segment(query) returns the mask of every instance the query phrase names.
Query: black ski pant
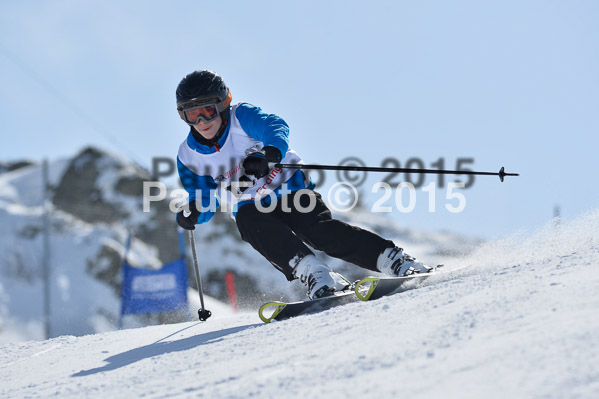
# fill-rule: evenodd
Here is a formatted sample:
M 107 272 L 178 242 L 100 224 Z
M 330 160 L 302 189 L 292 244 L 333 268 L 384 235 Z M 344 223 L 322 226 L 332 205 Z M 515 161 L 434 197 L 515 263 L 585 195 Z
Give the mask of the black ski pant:
M 324 252 L 331 257 L 335 257 L 369 270 L 376 271 L 376 262 L 378 257 L 386 248 L 394 246 L 393 242 L 385 239 L 374 233 L 333 218 L 330 211 L 318 193 L 310 190 L 301 190 L 277 199 L 276 207 L 268 212 L 261 210 L 253 203 L 242 205 L 237 212 L 236 221 L 242 239 L 250 244 L 287 277 L 289 281 L 294 280 L 293 269 L 298 260 L 313 252 L 308 246 Z M 311 202 L 317 203 L 311 211 L 305 212 Z M 299 207 L 294 206 L 294 198 L 298 196 Z

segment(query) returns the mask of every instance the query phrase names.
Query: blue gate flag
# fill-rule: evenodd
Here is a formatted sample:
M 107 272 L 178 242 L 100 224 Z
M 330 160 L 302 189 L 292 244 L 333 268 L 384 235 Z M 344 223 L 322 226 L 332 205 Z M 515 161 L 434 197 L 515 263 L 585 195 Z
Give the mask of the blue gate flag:
M 123 264 L 122 305 L 121 314 L 146 314 L 187 309 L 187 275 L 185 259 L 183 257 L 165 265 L 161 269 L 155 270 L 142 269 L 134 267 L 125 262 Z

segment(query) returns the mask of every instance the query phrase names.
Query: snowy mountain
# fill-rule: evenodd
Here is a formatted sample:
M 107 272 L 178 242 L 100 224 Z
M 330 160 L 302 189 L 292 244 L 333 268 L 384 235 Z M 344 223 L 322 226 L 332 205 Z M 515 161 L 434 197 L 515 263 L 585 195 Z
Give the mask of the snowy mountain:
M 51 336 L 88 334 L 116 329 L 120 307 L 121 267 L 128 234 L 133 234 L 132 248 L 128 255 L 129 262 L 138 267 L 156 268 L 179 257 L 178 231 L 168 200 L 152 203 L 150 212 L 142 212 L 143 181 L 152 181 L 151 174 L 124 157 L 91 147 L 67 159 L 49 162 L 49 206 L 45 208 L 43 199 L 42 166 L 31 162 L 0 163 L 0 343 L 28 339 L 43 339 L 43 282 L 42 273 L 44 225 L 44 209 L 50 209 L 49 217 L 51 320 Z M 239 237 L 235 224 L 228 215 L 219 212 L 211 222 L 196 229 L 196 241 L 206 294 L 220 301 L 228 301 L 224 285 L 226 271 L 234 272 L 240 305 L 243 310 L 253 309 L 266 300 L 281 299 L 294 300 L 304 297 L 305 289 L 300 283 L 289 284 L 283 276 Z M 348 214 L 338 215 L 348 221 L 375 231 L 409 249 L 409 253 L 431 263 L 445 262 L 474 248 L 480 240 L 448 233 L 431 233 L 399 228 L 386 217 L 358 210 Z M 187 314 L 175 314 L 157 317 L 128 317 L 128 326 L 185 321 Z M 364 277 L 367 272 L 321 254 L 335 268 L 351 278 Z M 195 286 L 191 264 L 188 257 L 188 268 L 191 286 Z
M 140 267 L 155 268 L 178 257 L 177 231 L 170 215 L 158 206 L 150 213 L 139 212 L 141 205 L 142 181 L 151 179 L 149 174 L 126 159 L 92 148 L 86 148 L 70 159 L 56 161 L 49 163 L 50 207 L 49 224 L 49 252 L 51 308 L 51 336 L 70 334 L 78 335 L 115 329 L 120 311 L 120 299 L 121 268 L 125 243 L 130 232 L 135 235 L 128 258 L 131 263 Z M 42 275 L 44 216 L 42 165 L 22 162 L 20 167 L 7 167 L 0 177 L 0 301 L 0 340 L 43 339 L 43 280 Z M 141 325 L 152 320 L 139 318 L 132 325 Z
M 399 398 L 599 398 L 599 318 L 597 312 L 599 305 L 599 210 L 566 224 L 551 224 L 533 234 L 521 233 L 500 241 L 485 243 L 470 255 L 454 260 L 448 270 L 467 265 L 460 271 L 440 273 L 425 281 L 420 288 L 371 302 L 352 303 L 325 312 L 262 325 L 255 312 L 227 316 L 216 311 L 209 321 L 156 326 L 103 333 L 81 337 L 65 336 L 48 340 L 7 344 L 0 347 L 0 397 L 105 397 L 300 398 L 329 396 L 340 397 Z

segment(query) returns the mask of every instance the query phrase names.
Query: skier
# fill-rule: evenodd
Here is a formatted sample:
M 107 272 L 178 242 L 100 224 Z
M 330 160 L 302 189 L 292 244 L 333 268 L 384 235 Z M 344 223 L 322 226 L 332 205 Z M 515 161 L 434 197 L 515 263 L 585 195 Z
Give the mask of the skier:
M 308 288 L 307 296 L 312 299 L 330 295 L 335 291 L 346 289 L 350 285 L 349 281 L 315 256 L 310 247 L 364 268 L 395 277 L 434 270 L 405 253 L 402 248 L 372 232 L 348 224 L 334 218 L 309 178 L 300 170 L 278 168 L 270 169 L 269 163 L 302 163 L 300 156 L 289 147 L 289 128 L 285 121 L 277 115 L 264 113 L 259 107 L 243 102 L 231 105 L 232 95 L 222 78 L 212 71 L 202 70 L 190 73 L 181 80 L 176 90 L 177 109 L 180 116 L 191 128 L 188 135 L 179 148 L 177 162 L 180 179 L 189 196 L 188 203 L 176 216 L 177 223 L 184 229 L 193 230 L 195 225 L 208 222 L 220 205 L 219 199 L 230 203 L 242 239 L 250 244 L 291 281 L 298 279 Z

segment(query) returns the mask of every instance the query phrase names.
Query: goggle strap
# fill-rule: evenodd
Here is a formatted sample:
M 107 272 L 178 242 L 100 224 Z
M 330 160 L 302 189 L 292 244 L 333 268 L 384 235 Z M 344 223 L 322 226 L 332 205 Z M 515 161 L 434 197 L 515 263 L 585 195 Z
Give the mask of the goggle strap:
M 223 101 L 216 104 L 217 110 L 219 113 L 219 114 L 225 111 L 230 106 L 232 99 L 232 95 L 229 89 L 227 98 Z

